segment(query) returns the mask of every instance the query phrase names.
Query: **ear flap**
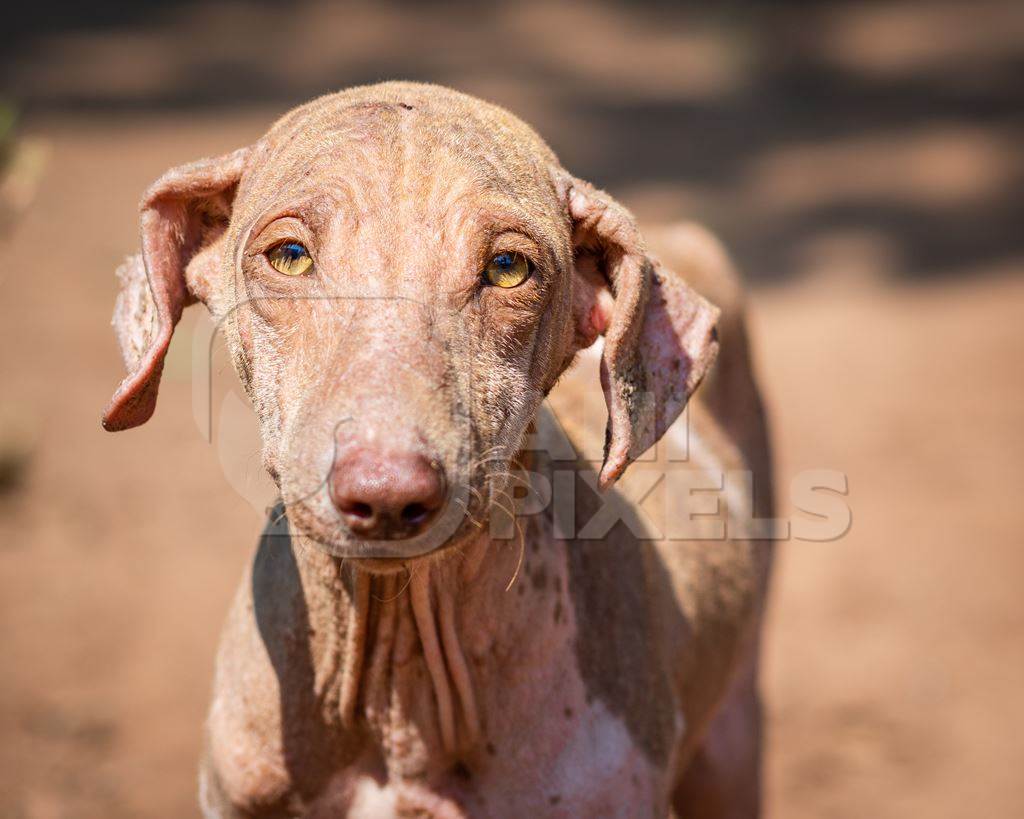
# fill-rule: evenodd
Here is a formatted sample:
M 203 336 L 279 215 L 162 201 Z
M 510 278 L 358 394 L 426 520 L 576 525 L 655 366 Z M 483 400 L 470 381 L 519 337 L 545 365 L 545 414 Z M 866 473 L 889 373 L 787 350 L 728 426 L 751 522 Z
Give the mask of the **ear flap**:
M 194 256 L 225 230 L 235 192 L 251 148 L 244 148 L 218 158 L 202 160 L 170 170 L 149 189 L 141 202 L 141 234 L 142 254 L 129 258 L 116 272 L 122 286 L 115 305 L 113 325 L 128 372 L 103 414 L 103 427 L 113 432 L 143 424 L 153 413 L 165 357 L 174 328 L 186 306 L 205 296 L 203 284 L 196 280 L 187 286 L 185 271 Z
M 657 441 L 684 409 L 687 401 L 713 363 L 718 347 L 715 325 L 720 311 L 647 253 L 631 214 L 610 196 L 587 183 L 571 177 L 566 193 L 573 234 L 576 271 L 573 305 L 576 321 L 576 345 L 586 347 L 600 334 L 606 336 L 600 373 L 608 410 L 605 455 L 600 477 L 601 488 L 611 486 L 627 467 Z

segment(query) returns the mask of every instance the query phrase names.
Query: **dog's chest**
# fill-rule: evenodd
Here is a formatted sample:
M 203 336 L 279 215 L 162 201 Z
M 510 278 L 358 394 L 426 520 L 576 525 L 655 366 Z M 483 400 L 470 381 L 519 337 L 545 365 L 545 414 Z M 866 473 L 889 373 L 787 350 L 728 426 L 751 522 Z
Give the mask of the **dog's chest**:
M 426 666 L 412 611 L 399 609 L 392 635 L 374 633 L 369 641 L 360 710 L 367 728 L 363 750 L 355 762 L 338 771 L 317 802 L 337 811 L 343 800 L 345 815 L 498 816 L 521 815 L 550 816 L 616 815 L 614 805 L 622 805 L 622 815 L 662 814 L 668 760 L 652 753 L 648 738 L 638 733 L 636 716 L 623 717 L 623 702 L 585 678 L 580 665 L 576 609 L 570 596 L 568 563 L 560 558 L 544 558 L 535 553 L 526 558 L 519 578 L 501 602 L 503 621 L 525 622 L 529 627 L 510 641 L 508 633 L 498 639 L 487 629 L 473 629 L 487 615 L 472 611 L 462 612 L 459 625 L 480 721 L 478 736 L 474 736 L 467 719 L 465 703 L 453 694 L 457 747 L 446 750 L 439 725 L 438 691 Z M 658 691 L 652 691 L 645 706 L 658 709 Z M 669 719 L 681 731 L 682 721 L 673 715 Z M 667 740 L 674 745 L 678 731 Z
M 475 817 L 535 816 L 540 817 L 618 816 L 627 817 L 665 815 L 666 772 L 654 766 L 634 744 L 622 722 L 599 707 L 588 710 L 583 711 L 554 738 L 553 732 L 522 731 L 519 736 L 506 738 L 503 752 L 496 750 L 493 759 L 454 763 L 448 771 L 429 779 L 397 776 L 382 777 L 371 760 L 339 772 L 337 777 L 314 804 L 311 816 L 343 815 L 371 819 L 382 816 Z M 555 725 L 554 715 L 548 715 L 548 723 Z
M 665 768 L 650 757 L 630 733 L 629 726 L 601 701 L 589 695 L 570 655 L 557 663 L 480 699 L 485 716 L 480 742 L 446 755 L 431 721 L 436 720 L 436 703 L 391 691 L 393 704 L 385 722 L 378 711 L 370 711 L 368 718 L 377 720 L 357 761 L 341 769 L 315 802 L 313 815 L 382 816 L 479 817 L 531 816 L 550 817 L 664 815 L 667 784 Z M 412 673 L 407 684 L 398 673 L 396 683 L 410 693 L 430 691 L 421 676 Z

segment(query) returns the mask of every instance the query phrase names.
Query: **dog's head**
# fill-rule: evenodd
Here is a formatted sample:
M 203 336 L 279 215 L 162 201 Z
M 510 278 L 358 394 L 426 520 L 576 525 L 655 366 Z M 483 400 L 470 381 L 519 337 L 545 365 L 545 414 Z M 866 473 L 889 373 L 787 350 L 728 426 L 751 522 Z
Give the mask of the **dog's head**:
M 601 483 L 609 486 L 675 419 L 714 358 L 716 309 L 649 257 L 630 214 L 606 194 L 566 173 L 545 143 L 527 126 L 501 109 L 440 87 L 395 83 L 354 89 L 314 101 L 286 115 L 254 146 L 171 170 L 151 187 L 142 201 L 142 254 L 124 265 L 114 324 L 129 372 L 103 416 L 106 429 L 119 430 L 145 423 L 154 409 L 164 355 L 184 306 L 202 300 L 222 326 L 237 370 L 259 416 L 266 467 L 278 482 L 293 526 L 337 554 L 403 558 L 460 541 L 486 518 L 539 404 L 578 351 L 605 336 L 601 381 L 610 411 Z

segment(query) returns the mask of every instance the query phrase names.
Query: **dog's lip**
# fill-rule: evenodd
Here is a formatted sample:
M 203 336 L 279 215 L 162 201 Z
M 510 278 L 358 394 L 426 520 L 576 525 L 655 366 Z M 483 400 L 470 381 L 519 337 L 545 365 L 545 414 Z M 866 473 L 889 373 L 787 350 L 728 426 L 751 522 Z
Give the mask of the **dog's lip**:
M 378 558 L 356 557 L 350 558 L 348 562 L 358 569 L 371 574 L 387 575 L 407 572 L 411 570 L 411 564 L 417 560 L 422 560 L 425 556 L 418 558 Z
M 455 550 L 468 541 L 468 537 L 446 542 L 433 550 L 413 557 L 375 557 L 353 556 L 346 559 L 346 563 L 352 565 L 357 569 L 372 574 L 383 575 L 406 574 L 415 571 L 417 566 L 426 561 L 434 560 L 443 555 Z
M 479 527 L 474 525 L 474 514 L 465 511 L 460 522 L 447 538 L 431 547 L 420 548 L 430 531 L 414 538 L 390 540 L 364 539 L 349 532 L 339 520 L 325 520 L 301 499 L 284 503 L 292 534 L 301 536 L 317 549 L 333 556 L 384 572 L 393 572 L 424 558 L 432 558 L 467 541 Z M 402 549 L 402 543 L 410 544 L 409 552 Z

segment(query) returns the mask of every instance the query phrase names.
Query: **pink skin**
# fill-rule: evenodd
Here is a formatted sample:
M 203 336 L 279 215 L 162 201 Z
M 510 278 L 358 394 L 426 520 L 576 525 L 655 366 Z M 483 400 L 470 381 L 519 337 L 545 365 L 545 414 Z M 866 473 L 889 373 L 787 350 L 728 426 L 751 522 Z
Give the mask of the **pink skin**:
M 129 372 L 103 417 L 108 430 L 138 426 L 153 413 L 164 353 L 184 306 L 201 300 L 223 326 L 235 365 L 260 419 L 266 466 L 281 489 L 288 520 L 265 538 L 228 619 L 219 654 L 200 791 L 206 815 L 657 816 L 731 792 L 723 816 L 756 802 L 756 707 L 734 757 L 748 760 L 731 772 L 717 758 L 706 788 L 687 783 L 721 714 L 752 700 L 755 644 L 768 558 L 757 544 L 729 540 L 711 556 L 700 546 L 639 541 L 614 528 L 600 548 L 557 538 L 550 513 L 520 517 L 512 540 L 490 536 L 512 502 L 517 467 L 551 473 L 551 461 L 520 451 L 544 397 L 580 351 L 604 336 L 601 379 L 609 413 L 605 461 L 594 482 L 607 489 L 675 420 L 715 359 L 717 309 L 648 254 L 630 214 L 606 194 L 569 175 L 538 136 L 507 112 L 444 89 L 400 83 L 355 89 L 315 101 L 286 115 L 254 147 L 170 171 L 143 198 L 143 254 L 125 265 L 114 322 Z M 767 463 L 762 424 L 753 448 L 724 411 L 705 422 L 722 466 Z M 534 271 L 518 288 L 488 287 L 480 276 L 489 259 L 502 251 L 524 254 Z M 284 241 L 301 241 L 315 261 L 311 273 L 290 278 L 272 269 L 266 253 Z M 727 265 L 700 237 L 684 260 L 713 292 Z M 736 368 L 749 406 L 759 406 L 739 338 Z M 731 577 L 724 596 L 709 579 Z

